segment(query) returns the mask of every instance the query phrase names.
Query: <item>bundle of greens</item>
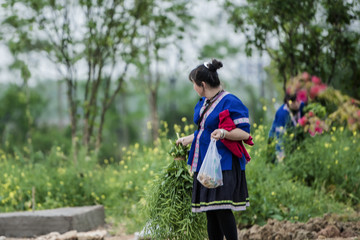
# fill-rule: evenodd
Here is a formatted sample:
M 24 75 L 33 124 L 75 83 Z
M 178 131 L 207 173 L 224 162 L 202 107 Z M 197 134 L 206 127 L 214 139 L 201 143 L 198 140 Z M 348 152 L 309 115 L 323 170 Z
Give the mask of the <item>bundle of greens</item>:
M 204 214 L 196 213 L 191 213 L 192 178 L 189 173 L 185 160 L 174 160 L 154 181 L 145 199 L 145 214 L 148 220 L 144 229 L 145 237 L 152 239 L 187 240 L 202 240 L 206 238 L 206 219 Z M 173 142 L 173 146 L 169 154 L 175 158 L 186 158 L 188 148 L 181 145 L 177 145 Z

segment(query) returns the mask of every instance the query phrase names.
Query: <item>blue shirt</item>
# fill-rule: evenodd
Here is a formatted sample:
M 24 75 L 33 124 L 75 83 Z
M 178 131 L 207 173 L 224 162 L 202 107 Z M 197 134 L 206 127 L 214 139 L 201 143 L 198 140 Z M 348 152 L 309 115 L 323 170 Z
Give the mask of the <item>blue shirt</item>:
M 272 124 L 272 126 L 269 132 L 269 137 L 271 138 L 275 137 L 278 141 L 276 145 L 276 151 L 283 151 L 283 146 L 282 137 L 287 127 L 292 126 L 296 126 L 298 121 L 302 116 L 303 108 L 304 108 L 304 104 L 303 101 L 300 105 L 299 110 L 297 114 L 293 116 L 291 115 L 287 105 L 285 104 L 281 105 L 275 114 L 275 118 Z
M 225 91 L 220 93 L 213 101 L 212 105 L 206 112 L 200 125 L 200 129 L 194 132 L 194 140 L 193 140 L 189 154 L 188 163 L 192 168 L 193 173 L 199 171 L 207 150 L 210 143 L 211 133 L 218 128 L 219 122 L 219 113 L 227 109 L 229 110 L 230 116 L 238 128 L 250 133 L 249 113 L 247 107 L 236 96 Z M 232 170 L 232 160 L 233 154 L 221 141 L 217 141 L 216 145 L 219 153 L 222 156 L 221 161 L 221 166 L 222 170 Z M 205 108 L 206 98 L 204 97 L 199 100 L 194 109 L 194 123 L 197 125 L 201 115 Z M 242 170 L 245 170 L 246 161 L 244 155 L 239 161 Z

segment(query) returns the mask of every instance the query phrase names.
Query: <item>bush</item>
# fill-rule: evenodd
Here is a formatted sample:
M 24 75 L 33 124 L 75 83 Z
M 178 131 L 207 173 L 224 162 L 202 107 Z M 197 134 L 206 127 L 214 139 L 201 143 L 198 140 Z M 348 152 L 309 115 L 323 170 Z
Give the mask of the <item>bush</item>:
M 72 153 L 67 154 L 60 146 L 53 146 L 48 153 L 33 150 L 30 143 L 23 148 L 16 149 L 10 153 L 0 150 L 0 212 L 6 212 L 32 209 L 32 187 L 36 188 L 36 209 L 48 209 L 58 207 L 100 204 L 104 205 L 108 222 L 125 224 L 128 232 L 140 231 L 146 225 L 146 218 L 140 210 L 144 202 L 144 195 L 156 179 L 156 175 L 174 160 L 168 153 L 172 146 L 167 137 L 167 123 L 163 123 L 163 130 L 160 134 L 160 139 L 155 143 L 155 147 L 142 146 L 136 143 L 126 148 L 117 149 L 122 157 L 118 162 L 114 158 L 100 159 L 91 153 L 87 155 L 83 149 L 79 151 L 77 165 L 71 160 Z M 357 203 L 359 184 L 356 178 L 359 174 L 359 168 L 355 161 L 359 158 L 359 149 L 350 149 L 349 145 L 358 147 L 358 135 L 347 131 L 336 131 L 331 134 L 306 139 L 292 155 L 288 155 L 284 165 L 274 165 L 266 163 L 267 128 L 260 126 L 255 128 L 253 135 L 255 146 L 249 149 L 252 159 L 246 170 L 251 207 L 244 212 L 235 213 L 239 224 L 246 226 L 256 223 L 261 224 L 266 222 L 270 218 L 306 221 L 311 217 L 322 215 L 328 212 L 351 211 L 351 206 L 346 205 L 351 198 L 351 203 Z M 194 130 L 194 125 L 186 126 L 175 125 L 174 132 L 184 132 L 188 133 Z M 311 184 L 304 184 L 308 179 L 312 179 Z M 329 144 L 327 149 L 324 144 Z
M 267 141 L 266 136 L 269 129 L 259 126 L 253 134 L 255 146 L 250 149 L 252 160 L 246 165 L 246 172 L 250 202 L 250 207 L 244 212 L 237 213 L 237 218 L 239 223 L 244 226 L 249 226 L 255 224 L 261 225 L 266 223 L 267 219 L 271 218 L 279 220 L 306 221 L 311 217 L 318 216 L 328 212 L 335 212 L 339 213 L 343 211 L 350 210 L 345 204 L 337 202 L 320 190 L 313 189 L 307 186 L 303 185 L 301 181 L 297 181 L 287 169 L 286 163 L 277 165 L 266 163 L 266 159 L 267 149 L 266 150 Z
M 287 155 L 284 169 L 298 180 L 313 188 L 318 191 L 323 190 L 338 200 L 345 203 L 349 203 L 355 206 L 360 203 L 360 184 L 359 180 L 360 172 L 360 164 L 359 166 L 360 153 L 359 136 L 356 131 L 352 132 L 342 127 L 337 128 L 333 127 L 331 132 L 306 138 L 292 151 L 287 150 Z M 289 136 L 288 141 L 292 141 Z

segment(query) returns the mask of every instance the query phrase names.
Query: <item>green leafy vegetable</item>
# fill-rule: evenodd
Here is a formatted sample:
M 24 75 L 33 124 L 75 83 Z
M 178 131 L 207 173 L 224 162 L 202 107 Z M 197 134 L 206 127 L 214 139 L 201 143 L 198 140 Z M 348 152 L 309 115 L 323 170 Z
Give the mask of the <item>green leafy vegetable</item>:
M 152 239 L 201 240 L 207 237 L 206 224 L 206 219 L 204 213 L 191 213 L 191 199 L 193 184 L 193 179 L 189 172 L 185 161 L 174 160 L 153 182 L 145 198 L 145 214 L 148 220 L 144 230 L 146 236 Z M 169 154 L 174 157 L 186 157 L 188 148 L 174 142 Z

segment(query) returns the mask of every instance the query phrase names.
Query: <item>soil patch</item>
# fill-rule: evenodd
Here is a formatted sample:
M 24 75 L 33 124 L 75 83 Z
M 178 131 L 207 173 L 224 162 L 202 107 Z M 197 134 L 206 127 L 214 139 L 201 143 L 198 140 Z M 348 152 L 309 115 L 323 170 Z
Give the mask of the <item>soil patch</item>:
M 327 214 L 322 217 L 314 218 L 305 223 L 285 221 L 279 221 L 271 219 L 263 226 L 255 225 L 248 229 L 239 230 L 239 239 L 246 240 L 293 240 L 316 239 L 358 239 L 360 236 L 360 214 L 356 214 L 355 216 L 347 217 L 329 214 Z

